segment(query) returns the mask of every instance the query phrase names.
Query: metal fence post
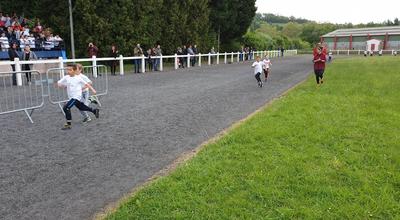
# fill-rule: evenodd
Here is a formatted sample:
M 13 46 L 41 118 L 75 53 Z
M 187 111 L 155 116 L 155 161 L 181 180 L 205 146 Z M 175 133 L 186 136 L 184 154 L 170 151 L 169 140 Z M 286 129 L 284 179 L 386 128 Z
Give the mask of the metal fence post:
M 227 64 L 227 52 L 225 52 L 224 55 L 224 64 Z
M 187 68 L 190 68 L 191 67 L 190 58 L 190 54 L 187 54 Z
M 162 53 L 159 58 L 160 60 L 160 62 L 159 71 L 163 71 L 163 58 Z
M 208 64 L 210 67 L 211 63 L 211 56 L 209 52 L 208 54 Z
M 22 86 L 22 81 L 21 66 L 19 58 L 16 58 L 14 59 L 15 63 L 15 69 L 16 73 L 17 83 L 18 86 Z
M 141 68 L 142 66 L 141 70 L 142 68 L 142 73 L 145 73 L 146 66 L 145 65 L 145 58 L 143 54 L 142 53 L 141 64 L 142 62 Z
M 178 58 L 176 52 L 174 55 L 174 61 L 175 59 L 174 64 L 175 70 L 178 69 Z
M 60 72 L 60 80 L 65 74 L 64 69 L 64 65 L 63 58 L 61 57 L 58 58 L 59 62 L 59 67 L 61 71 Z
M 233 63 L 233 58 L 234 54 L 235 53 L 231 52 L 231 63 Z
M 240 60 L 240 52 L 237 52 L 237 61 L 239 64 Z
M 198 66 L 201 67 L 202 57 L 200 52 L 199 54 L 199 61 Z
M 119 61 L 120 69 L 119 67 L 120 75 L 124 75 L 124 64 L 123 55 L 120 55 L 119 57 Z
M 93 75 L 96 79 L 97 77 L 97 63 L 96 56 L 92 56 L 92 61 Z
M 220 61 L 219 56 L 219 52 L 217 52 L 217 65 L 218 65 Z

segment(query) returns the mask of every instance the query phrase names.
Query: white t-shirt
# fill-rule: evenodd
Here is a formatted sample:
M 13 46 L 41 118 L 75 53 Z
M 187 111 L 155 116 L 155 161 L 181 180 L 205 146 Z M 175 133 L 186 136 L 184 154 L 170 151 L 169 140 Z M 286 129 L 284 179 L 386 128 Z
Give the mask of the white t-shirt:
M 81 78 L 83 77 L 76 76 L 70 77 L 72 76 L 67 75 L 58 81 L 59 84 L 67 87 L 67 90 L 68 98 L 71 99 L 81 100 L 82 98 L 82 89 L 87 83 Z
M 92 84 L 92 81 L 85 75 L 81 73 L 82 74 L 76 75 L 82 78 L 86 83 L 87 84 Z M 89 91 L 89 88 L 87 88 L 82 91 L 85 92 Z
M 263 62 L 260 61 L 260 62 L 255 61 L 252 65 L 253 68 L 254 66 L 254 75 L 258 74 L 256 73 L 261 73 L 262 71 Z
M 266 69 L 270 68 L 271 63 L 270 59 L 264 59 L 263 61 L 263 65 L 264 69 Z

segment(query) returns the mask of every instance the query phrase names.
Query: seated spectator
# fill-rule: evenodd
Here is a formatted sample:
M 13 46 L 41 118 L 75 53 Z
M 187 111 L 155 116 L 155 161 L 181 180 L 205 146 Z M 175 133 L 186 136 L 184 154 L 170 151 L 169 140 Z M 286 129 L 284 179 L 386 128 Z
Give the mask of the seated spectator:
M 36 48 L 35 37 L 34 39 L 33 34 L 30 34 L 27 38 L 27 40 L 29 43 L 30 48 L 32 49 Z
M 24 47 L 29 46 L 29 42 L 27 38 L 25 38 L 27 37 L 23 35 L 22 37 L 21 35 L 20 42 L 20 48 L 26 48 Z
M 7 17 L 3 16 L 3 14 L 1 11 L 0 13 L 0 21 L 3 21 L 5 24 L 6 18 Z
M 28 36 L 30 35 L 30 31 L 28 27 L 22 27 L 22 31 L 21 29 L 23 35 Z
M 3 52 L 8 51 L 9 47 L 10 49 L 9 42 L 9 41 L 5 34 L 6 33 L 2 33 L 0 39 L 0 43 L 1 49 Z
M 5 27 L 7 28 L 11 26 L 11 18 L 7 15 L 9 14 L 6 14 L 5 19 Z
M 40 21 L 38 21 L 34 29 L 36 33 L 41 33 L 43 31 L 43 27 L 41 26 Z
M 5 18 L 1 12 L 0 13 L 0 27 L 1 29 L 5 27 L 6 17 Z

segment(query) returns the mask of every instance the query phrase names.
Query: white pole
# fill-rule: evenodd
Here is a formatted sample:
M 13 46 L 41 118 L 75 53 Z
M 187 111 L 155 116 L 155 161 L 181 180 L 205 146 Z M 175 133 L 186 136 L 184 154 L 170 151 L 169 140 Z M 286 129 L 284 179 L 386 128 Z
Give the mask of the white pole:
M 119 72 L 120 70 L 120 75 L 124 75 L 124 64 L 123 55 L 120 55 L 119 58 L 119 63 L 120 67 Z
M 97 78 L 97 63 L 96 56 L 92 56 L 92 65 L 93 73 L 93 77 Z
M 65 75 L 64 68 L 63 58 L 61 57 L 58 58 L 59 62 L 60 74 L 60 79 Z
M 227 64 L 227 52 L 225 52 L 224 55 L 224 64 Z
M 208 54 L 208 64 L 210 67 L 211 63 L 211 56 L 209 52 Z
M 14 59 L 15 63 L 15 69 L 16 73 L 17 83 L 18 86 L 22 86 L 22 81 L 21 66 L 19 59 L 20 58 L 16 58 Z
M 141 70 L 142 68 L 142 73 L 145 73 L 146 66 L 145 65 L 145 58 L 143 54 L 142 53 L 141 64 L 142 62 L 141 68 L 142 66 Z
M 187 68 L 190 68 L 191 65 L 190 60 L 190 54 L 187 54 Z
M 202 56 L 201 58 L 201 53 L 198 54 L 199 58 L 199 61 L 198 66 L 201 67 L 201 63 L 202 59 L 201 60 Z
M 239 64 L 240 60 L 240 52 L 237 52 L 237 61 Z
M 233 63 L 233 58 L 234 54 L 235 53 L 231 52 L 231 63 Z
M 175 58 L 175 63 L 174 61 L 175 65 L 174 63 L 175 69 L 175 70 L 178 69 L 178 58 L 176 53 L 174 54 Z
M 159 66 L 160 64 L 159 68 L 159 71 L 163 71 L 163 58 L 162 53 L 159 58 L 160 60 Z
M 219 58 L 219 52 L 217 52 L 217 64 L 218 66 L 220 61 Z

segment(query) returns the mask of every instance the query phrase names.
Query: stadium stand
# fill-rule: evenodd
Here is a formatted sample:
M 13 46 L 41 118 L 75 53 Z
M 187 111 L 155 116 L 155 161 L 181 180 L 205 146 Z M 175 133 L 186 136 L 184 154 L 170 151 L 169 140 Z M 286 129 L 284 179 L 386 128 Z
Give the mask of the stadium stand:
M 65 58 L 65 54 L 64 43 L 63 39 L 58 35 L 53 34 L 50 28 L 42 26 L 39 19 L 29 19 L 22 16 L 17 16 L 14 12 L 14 15 L 10 16 L 8 14 L 4 14 L 0 11 L 0 60 L 5 60 L 9 59 L 8 54 L 8 50 L 11 44 L 16 43 L 20 52 L 27 44 L 38 56 L 38 58 L 45 59 L 63 57 Z

